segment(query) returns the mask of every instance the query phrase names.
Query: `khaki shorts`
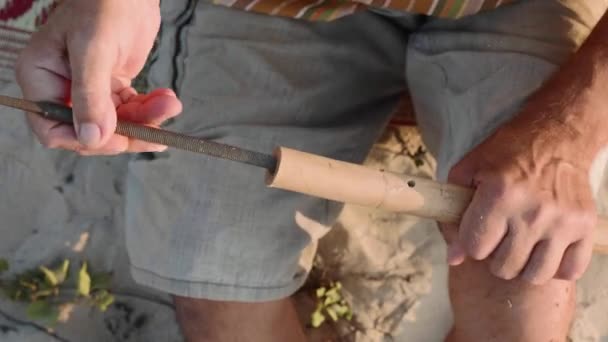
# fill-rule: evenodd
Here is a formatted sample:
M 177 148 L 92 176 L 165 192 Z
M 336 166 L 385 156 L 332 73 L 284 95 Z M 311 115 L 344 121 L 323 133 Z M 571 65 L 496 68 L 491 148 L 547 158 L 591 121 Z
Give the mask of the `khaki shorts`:
M 185 104 L 183 113 L 167 128 L 185 133 L 267 153 L 280 145 L 352 162 L 361 163 L 392 115 L 403 93 L 410 92 L 424 142 L 437 160 L 437 179 L 445 180 L 451 166 L 502 123 L 516 113 L 524 100 L 577 48 L 606 8 L 605 1 L 567 1 L 538 0 L 520 1 L 496 10 L 454 21 L 433 19 L 387 11 L 367 11 L 329 23 L 313 23 L 242 12 L 195 1 L 162 1 L 164 26 L 149 78 L 152 87 L 173 87 Z M 126 236 L 133 276 L 138 283 L 180 296 L 235 301 L 265 301 L 289 296 L 302 285 L 311 266 L 317 239 L 329 229 L 341 206 L 336 203 L 264 187 L 264 170 L 186 152 L 171 150 L 148 159 L 136 158 L 130 164 L 127 189 Z M 304 223 L 317 225 L 319 234 L 311 234 L 300 227 Z

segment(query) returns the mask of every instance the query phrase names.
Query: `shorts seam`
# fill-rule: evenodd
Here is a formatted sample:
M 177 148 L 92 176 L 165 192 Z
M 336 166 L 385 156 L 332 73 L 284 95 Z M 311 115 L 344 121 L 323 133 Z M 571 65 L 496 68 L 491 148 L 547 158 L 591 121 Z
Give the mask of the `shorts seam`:
M 303 285 L 306 280 L 307 276 L 298 277 L 293 279 L 291 283 L 281 286 L 275 286 L 257 287 L 244 285 L 215 283 L 210 281 L 195 281 L 184 279 L 178 279 L 166 277 L 145 269 L 135 266 L 131 263 L 130 265 L 132 278 L 138 283 L 172 295 L 194 298 L 202 298 L 211 300 L 226 301 L 237 301 L 256 302 L 277 300 L 291 296 L 294 293 Z

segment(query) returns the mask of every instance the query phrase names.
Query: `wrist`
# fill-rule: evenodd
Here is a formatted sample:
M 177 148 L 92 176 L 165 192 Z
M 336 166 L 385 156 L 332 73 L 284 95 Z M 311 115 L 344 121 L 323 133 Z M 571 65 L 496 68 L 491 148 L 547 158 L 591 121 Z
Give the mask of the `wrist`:
M 608 145 L 608 91 L 606 87 L 608 83 L 608 47 L 605 43 L 604 37 L 608 35 L 608 14 L 600 20 L 587 40 L 568 62 L 563 65 L 528 101 L 520 114 L 510 123 L 514 126 L 532 132 L 533 140 L 537 140 L 557 148 L 566 150 L 570 153 L 574 153 L 574 158 L 586 163 L 591 163 L 599 151 Z

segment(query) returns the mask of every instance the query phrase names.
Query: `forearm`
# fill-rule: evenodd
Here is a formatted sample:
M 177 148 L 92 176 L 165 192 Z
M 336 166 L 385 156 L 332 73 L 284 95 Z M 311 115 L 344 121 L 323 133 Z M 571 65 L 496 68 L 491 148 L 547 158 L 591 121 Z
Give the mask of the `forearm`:
M 564 142 L 580 153 L 581 157 L 590 162 L 595 156 L 599 150 L 608 145 L 608 14 L 605 14 L 579 49 L 541 88 L 537 93 L 531 96 L 526 106 L 522 112 L 511 124 L 542 136 L 545 141 L 553 143 Z

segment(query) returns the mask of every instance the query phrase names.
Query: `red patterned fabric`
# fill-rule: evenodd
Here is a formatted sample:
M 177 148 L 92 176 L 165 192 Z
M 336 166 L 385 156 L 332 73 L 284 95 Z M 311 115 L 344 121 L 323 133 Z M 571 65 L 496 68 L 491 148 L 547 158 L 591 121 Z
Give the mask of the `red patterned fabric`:
M 13 81 L 13 76 L 14 64 L 19 52 L 26 44 L 32 32 L 46 21 L 50 13 L 56 6 L 59 1 L 53 0 L 0 0 L 0 81 Z
M 4 27 L 31 32 L 46 21 L 50 13 L 56 6 L 59 1 L 55 0 L 0 0 L 0 22 Z
M 33 0 L 24 0 L 20 1 L 10 1 L 4 5 L 4 7 L 0 9 L 0 21 L 6 21 L 12 19 L 18 18 L 18 17 L 22 16 L 31 10 L 34 2 Z

